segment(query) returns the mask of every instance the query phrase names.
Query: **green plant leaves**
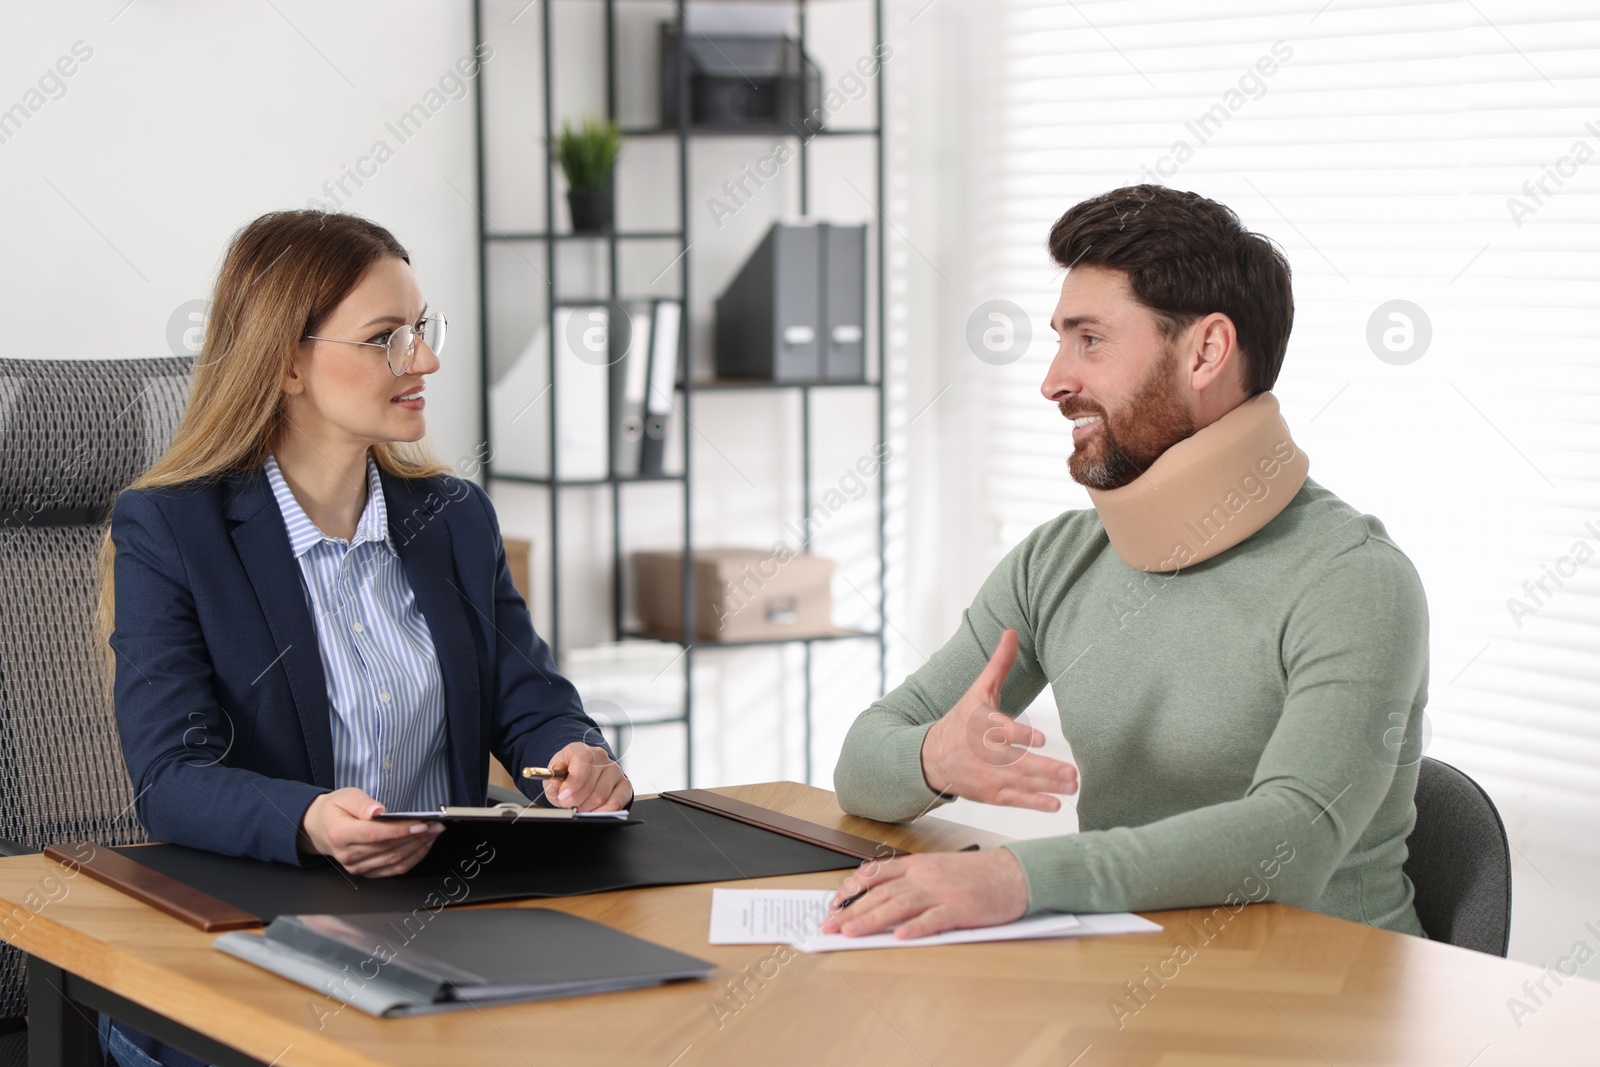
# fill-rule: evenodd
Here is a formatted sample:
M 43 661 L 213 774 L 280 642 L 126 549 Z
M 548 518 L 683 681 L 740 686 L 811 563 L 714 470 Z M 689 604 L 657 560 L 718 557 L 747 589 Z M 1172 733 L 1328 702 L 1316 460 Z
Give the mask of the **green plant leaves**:
M 620 133 L 616 123 L 610 120 L 588 119 L 576 130 L 564 122 L 557 144 L 557 157 L 570 188 L 576 190 L 596 190 L 604 188 L 611 183 L 613 169 L 620 149 Z

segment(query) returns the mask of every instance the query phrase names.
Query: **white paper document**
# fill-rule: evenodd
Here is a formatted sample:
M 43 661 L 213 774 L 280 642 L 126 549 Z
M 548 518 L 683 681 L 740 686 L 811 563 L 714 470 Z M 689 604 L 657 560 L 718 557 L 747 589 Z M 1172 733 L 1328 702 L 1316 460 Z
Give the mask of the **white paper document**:
M 819 932 L 828 912 L 828 903 L 836 894 L 831 890 L 747 890 L 714 888 L 709 937 L 710 944 L 790 944 L 806 953 L 873 948 L 903 948 L 994 941 L 1159 931 L 1160 925 L 1128 913 L 1087 915 L 1049 914 L 984 928 L 957 930 L 920 938 L 899 939 L 892 932 L 854 937 Z

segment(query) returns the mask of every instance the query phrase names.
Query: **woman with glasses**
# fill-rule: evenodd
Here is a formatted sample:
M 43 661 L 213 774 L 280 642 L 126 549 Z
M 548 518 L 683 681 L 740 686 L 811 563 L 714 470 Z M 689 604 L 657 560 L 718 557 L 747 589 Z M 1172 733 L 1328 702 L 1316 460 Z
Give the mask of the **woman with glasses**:
M 351 874 L 380 878 L 402 874 L 423 860 L 444 825 L 426 820 L 376 821 L 376 813 L 485 804 L 489 753 L 509 767 L 546 766 L 559 775 L 544 780 L 536 801 L 591 812 L 630 806 L 633 790 L 571 684 L 560 675 L 510 577 L 495 512 L 484 490 L 433 460 L 425 445 L 425 380 L 439 368 L 446 318 L 427 308 L 406 251 L 387 230 L 356 216 L 288 210 L 261 217 L 236 234 L 220 271 L 187 408 L 167 453 L 117 498 L 103 557 L 101 628 L 109 643 L 118 729 L 141 820 L 152 838 L 233 855 L 294 864 L 334 862 Z M 109 1036 L 111 1051 L 122 1064 L 194 1062 L 119 1024 Z

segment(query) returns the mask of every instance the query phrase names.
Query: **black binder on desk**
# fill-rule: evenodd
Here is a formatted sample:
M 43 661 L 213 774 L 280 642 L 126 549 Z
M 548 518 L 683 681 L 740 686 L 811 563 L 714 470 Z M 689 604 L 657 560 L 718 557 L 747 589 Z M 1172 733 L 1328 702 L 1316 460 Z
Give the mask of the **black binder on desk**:
M 870 854 L 893 855 L 894 850 L 817 826 L 808 834 L 800 821 L 748 804 L 728 808 L 726 815 L 707 808 L 715 803 L 737 804 L 727 798 L 695 798 L 706 791 L 687 791 L 682 802 L 663 796 L 636 801 L 631 810 L 632 821 L 609 829 L 577 820 L 464 823 L 448 826 L 425 859 L 404 876 L 376 879 L 349 875 L 330 861 L 308 868 L 227 856 L 172 844 L 138 845 L 109 848 L 88 843 L 50 846 L 47 854 L 204 930 L 238 929 L 267 923 L 283 914 L 359 914 L 443 907 L 456 904 L 564 896 L 640 887 L 728 881 L 852 868 Z
M 231 932 L 214 939 L 215 947 L 378 1016 L 396 1016 L 470 1007 L 617 991 L 706 976 L 715 965 L 576 916 L 544 908 L 509 908 L 431 913 L 426 910 L 355 915 L 283 915 L 274 920 L 263 934 Z

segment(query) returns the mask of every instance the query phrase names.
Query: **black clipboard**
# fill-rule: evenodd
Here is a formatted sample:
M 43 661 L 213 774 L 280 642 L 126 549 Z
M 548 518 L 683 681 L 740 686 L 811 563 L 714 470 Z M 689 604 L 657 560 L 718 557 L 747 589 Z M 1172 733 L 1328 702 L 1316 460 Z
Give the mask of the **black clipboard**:
M 625 810 L 613 812 L 581 812 L 576 809 L 502 803 L 490 806 L 444 805 L 433 811 L 384 812 L 374 815 L 373 820 L 384 821 L 419 820 L 455 824 L 483 823 L 499 825 L 528 824 L 592 825 L 599 826 L 636 825 L 641 822 Z

